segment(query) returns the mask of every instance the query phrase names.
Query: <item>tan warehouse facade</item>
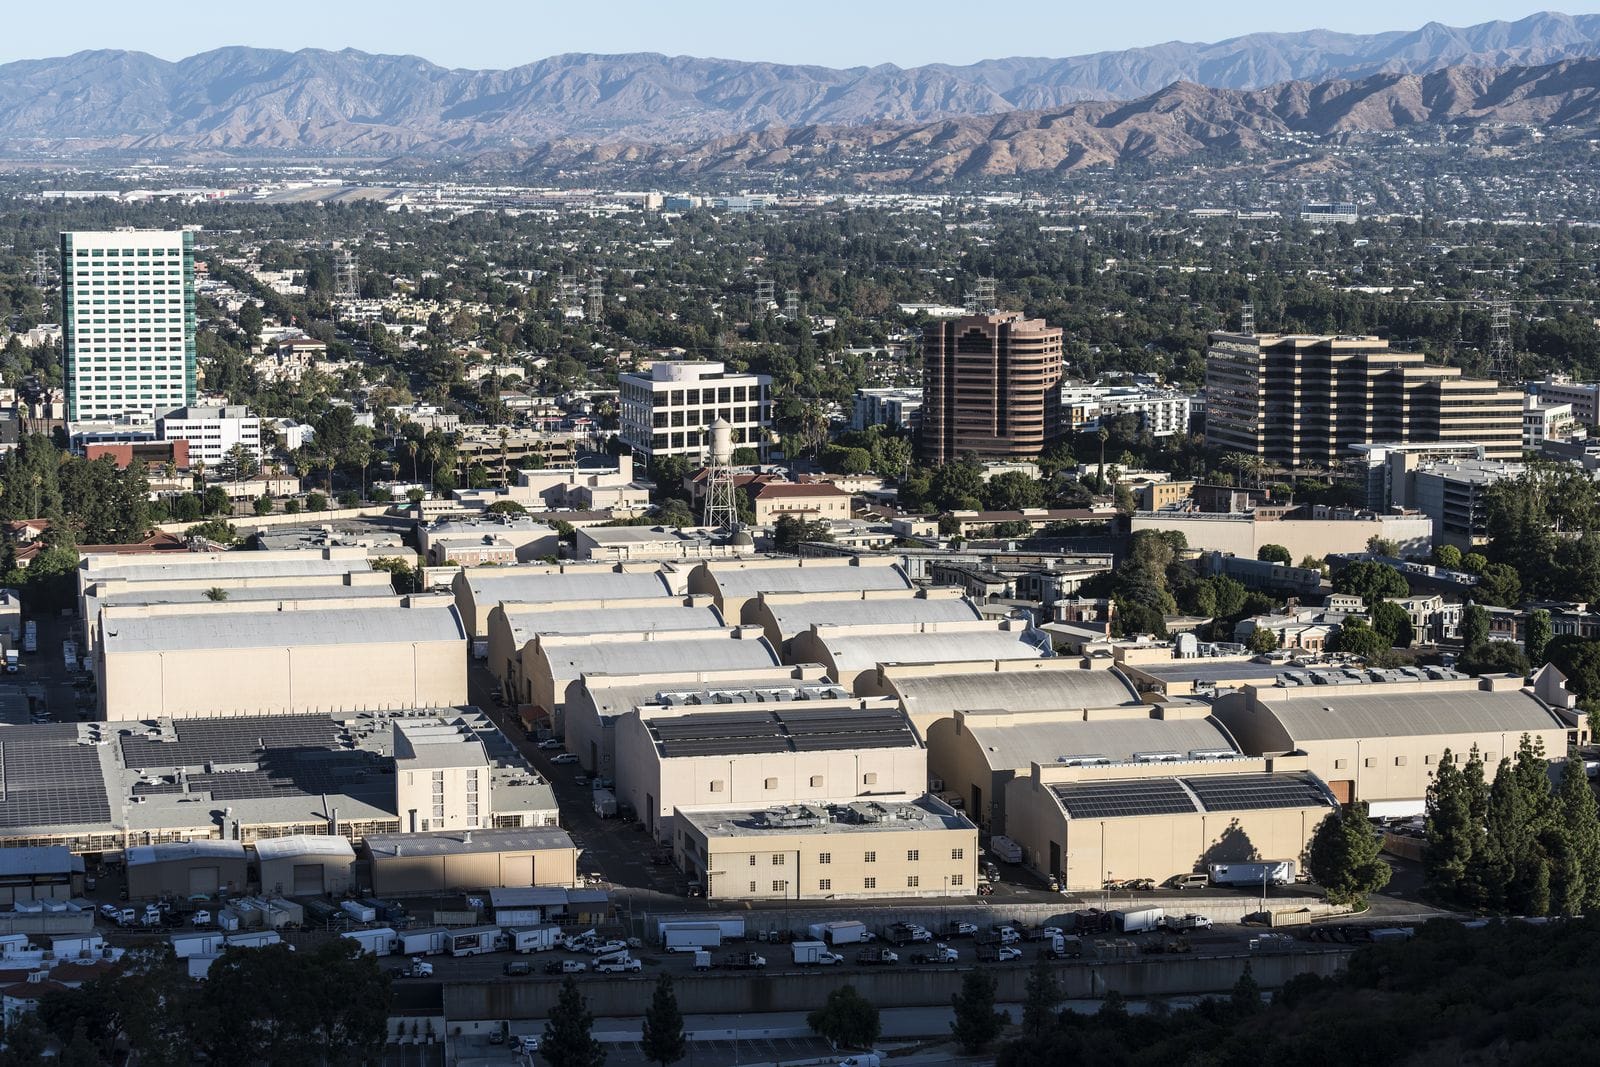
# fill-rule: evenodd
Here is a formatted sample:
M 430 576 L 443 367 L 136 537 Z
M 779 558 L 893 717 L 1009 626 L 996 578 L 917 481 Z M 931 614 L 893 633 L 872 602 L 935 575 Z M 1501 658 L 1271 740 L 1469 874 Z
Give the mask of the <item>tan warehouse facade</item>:
M 354 886 L 355 853 L 351 842 L 342 836 L 324 835 L 291 835 L 283 837 L 257 840 L 254 846 L 257 854 L 261 889 L 268 894 L 297 895 L 342 895 Z
M 244 846 L 237 841 L 217 840 L 199 840 L 129 848 L 126 854 L 127 888 L 130 899 L 152 899 L 159 898 L 184 899 L 196 895 L 234 894 L 244 892 L 248 882 L 248 858 Z
M 1205 871 L 1211 863 L 1292 860 L 1299 864 L 1316 827 L 1338 806 L 1321 780 L 1305 771 L 1303 757 L 1290 757 L 1269 761 L 1180 761 L 1109 767 L 1036 766 L 1007 785 L 1007 834 L 1021 845 L 1027 865 L 1045 874 L 1054 874 L 1069 891 L 1099 890 L 1106 881 L 1148 878 L 1161 885 L 1186 874 Z
M 956 811 L 930 797 L 908 802 L 866 800 L 848 804 L 808 804 L 753 811 L 721 812 L 676 812 L 673 845 L 679 867 L 704 886 L 708 900 L 814 900 L 886 897 L 970 896 L 977 890 L 978 830 Z
M 436 894 L 506 887 L 543 886 L 573 887 L 577 885 L 577 850 L 570 837 L 556 828 L 369 836 L 362 847 L 370 863 L 374 892 L 383 895 Z
M 266 713 L 445 707 L 466 703 L 466 637 L 453 604 L 447 598 L 316 600 L 271 604 L 218 602 L 104 608 L 101 615 L 102 641 L 95 652 L 102 719 L 143 719 Z

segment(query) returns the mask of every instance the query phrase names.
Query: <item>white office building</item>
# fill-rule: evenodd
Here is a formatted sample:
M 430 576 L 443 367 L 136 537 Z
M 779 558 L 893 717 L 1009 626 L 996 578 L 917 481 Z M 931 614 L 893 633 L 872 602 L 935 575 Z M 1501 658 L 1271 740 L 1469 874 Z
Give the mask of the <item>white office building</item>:
M 265 458 L 261 420 L 242 405 L 214 407 L 189 406 L 168 413 L 157 420 L 157 438 L 163 441 L 188 440 L 190 463 L 203 462 L 208 469 L 215 470 L 225 455 L 236 446 L 242 446 L 259 463 Z
M 1546 400 L 1542 397 L 1526 396 L 1524 400 L 1523 423 L 1523 445 L 1525 449 L 1538 450 L 1546 440 L 1565 440 L 1571 437 L 1577 426 L 1572 403 Z
M 729 373 L 722 362 L 657 362 L 648 374 L 624 374 L 620 376 L 620 437 L 631 448 L 650 457 L 673 455 L 703 460 L 709 446 L 709 426 L 719 417 L 730 423 L 734 447 L 762 448 L 764 434 L 771 421 L 770 375 Z
M 197 396 L 192 232 L 127 230 L 104 232 L 65 232 L 60 236 L 66 417 L 69 422 L 110 422 L 133 412 L 149 417 L 188 405 Z

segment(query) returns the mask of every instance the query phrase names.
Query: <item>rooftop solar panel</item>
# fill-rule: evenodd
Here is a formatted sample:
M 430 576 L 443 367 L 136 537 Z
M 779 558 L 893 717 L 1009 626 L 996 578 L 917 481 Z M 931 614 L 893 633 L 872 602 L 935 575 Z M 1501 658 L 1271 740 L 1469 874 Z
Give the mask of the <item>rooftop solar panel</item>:
M 1164 778 L 1098 782 L 1063 783 L 1052 787 L 1070 817 L 1088 819 L 1170 814 L 1188 814 L 1198 811 L 1195 801 L 1177 780 Z
M 1308 775 L 1264 774 L 1247 774 L 1197 777 L 1184 779 L 1207 811 L 1234 811 L 1305 807 L 1331 806 L 1332 800 L 1316 779 Z

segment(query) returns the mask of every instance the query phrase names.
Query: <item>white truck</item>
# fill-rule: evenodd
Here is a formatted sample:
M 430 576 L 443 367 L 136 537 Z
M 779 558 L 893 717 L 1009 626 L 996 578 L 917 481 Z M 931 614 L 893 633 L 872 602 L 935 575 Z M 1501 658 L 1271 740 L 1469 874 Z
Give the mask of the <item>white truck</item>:
M 600 818 L 605 819 L 617 817 L 618 812 L 618 802 L 613 790 L 602 788 L 592 791 L 592 801 L 595 814 Z
M 842 963 L 844 958 L 830 951 L 823 941 L 797 941 L 792 943 L 794 965 L 832 965 Z
M 1217 886 L 1259 887 L 1265 884 L 1282 886 L 1292 884 L 1295 879 L 1296 868 L 1293 860 L 1235 863 L 1214 863 L 1209 866 L 1210 883 Z
M 593 969 L 597 973 L 618 973 L 637 972 L 642 969 L 641 961 L 625 954 L 620 956 L 610 957 L 596 962 Z
M 347 931 L 339 935 L 356 942 L 366 954 L 382 957 L 392 954 L 397 932 L 390 928 L 384 927 Z
M 374 922 L 376 916 L 376 911 L 373 907 L 356 900 L 346 900 L 341 903 L 341 910 L 355 922 L 364 923 Z
M 498 926 L 484 926 L 467 929 L 451 931 L 450 955 L 458 957 L 470 956 L 498 951 L 505 943 L 504 935 Z
M 449 950 L 451 933 L 447 928 L 436 927 L 424 929 L 401 931 L 395 939 L 395 951 L 407 956 L 437 955 Z
M 1021 863 L 1023 856 L 1021 846 L 1007 836 L 996 835 L 990 838 L 988 849 L 1006 863 L 1013 864 Z
M 1112 912 L 1118 931 L 1126 934 L 1158 930 L 1165 920 L 1164 910 L 1160 908 L 1141 908 Z
M 689 952 L 719 948 L 723 944 L 724 930 L 719 924 L 712 922 L 680 922 L 676 923 L 663 923 L 660 928 L 662 949 L 669 952 Z
M 63 642 L 63 657 L 65 668 L 69 671 L 76 671 L 78 668 L 78 661 L 77 646 L 75 642 L 69 640 Z
M 863 923 L 856 921 L 835 921 L 829 922 L 810 924 L 807 929 L 813 939 L 827 942 L 836 947 L 841 945 L 858 943 L 871 940 L 871 936 Z
M 520 953 L 543 952 L 560 947 L 562 940 L 561 928 L 556 924 L 548 923 L 530 927 L 514 928 L 506 930 L 512 950 Z

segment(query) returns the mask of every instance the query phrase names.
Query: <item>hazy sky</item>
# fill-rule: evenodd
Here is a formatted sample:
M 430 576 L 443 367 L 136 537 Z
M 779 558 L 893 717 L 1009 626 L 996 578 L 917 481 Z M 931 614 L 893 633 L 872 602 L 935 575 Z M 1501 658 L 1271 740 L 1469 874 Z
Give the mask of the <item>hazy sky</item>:
M 1541 8 L 1514 0 L 1347 0 L 1337 5 L 1286 4 L 1279 0 L 1154 0 L 1119 4 L 1078 0 L 986 3 L 943 0 L 536 0 L 274 0 L 264 3 L 204 2 L 200 0 L 79 0 L 66 6 L 13 0 L 5 5 L 0 61 L 65 55 L 85 49 L 124 48 L 175 59 L 220 46 L 355 48 L 370 52 L 415 54 L 451 67 L 505 68 L 563 52 L 652 52 L 841 66 L 969 61 L 1015 55 L 1057 57 L 1179 40 L 1213 41 L 1251 32 L 1325 28 L 1354 33 L 1413 29 L 1432 19 L 1456 26 L 1525 16 Z M 1565 4 L 1568 13 L 1600 12 L 1600 1 Z

